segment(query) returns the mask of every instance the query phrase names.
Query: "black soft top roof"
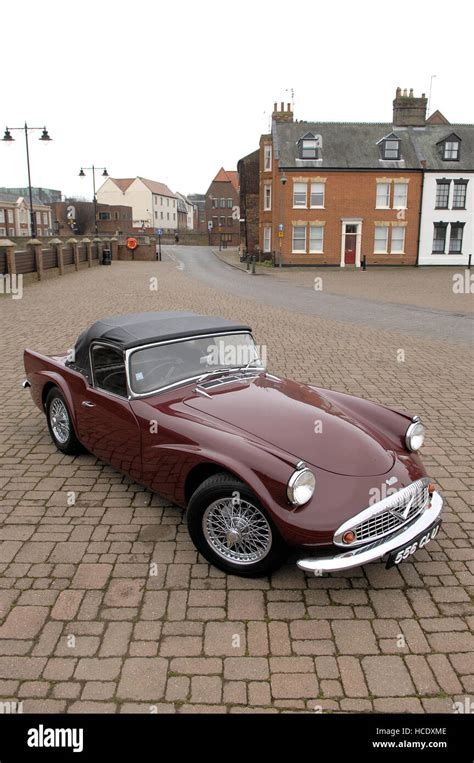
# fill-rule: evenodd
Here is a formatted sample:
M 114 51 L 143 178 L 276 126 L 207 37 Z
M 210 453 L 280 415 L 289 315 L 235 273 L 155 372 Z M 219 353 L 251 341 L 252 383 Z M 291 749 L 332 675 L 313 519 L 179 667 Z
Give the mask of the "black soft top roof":
M 71 364 L 90 378 L 90 372 L 89 349 L 91 342 L 102 340 L 115 345 L 118 349 L 125 350 L 157 342 L 223 332 L 252 331 L 248 325 L 237 323 L 218 317 L 200 315 L 190 312 L 158 312 L 136 313 L 112 317 L 97 321 L 78 337 L 75 347 L 74 360 Z

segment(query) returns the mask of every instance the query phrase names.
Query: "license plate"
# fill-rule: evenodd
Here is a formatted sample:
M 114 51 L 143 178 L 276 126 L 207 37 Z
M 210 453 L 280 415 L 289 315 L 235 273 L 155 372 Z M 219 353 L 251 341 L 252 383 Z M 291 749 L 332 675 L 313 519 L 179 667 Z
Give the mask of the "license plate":
M 396 566 L 410 557 L 418 550 L 423 548 L 438 535 L 442 523 L 439 520 L 437 523 L 412 540 L 406 545 L 391 552 L 387 559 L 386 569 Z

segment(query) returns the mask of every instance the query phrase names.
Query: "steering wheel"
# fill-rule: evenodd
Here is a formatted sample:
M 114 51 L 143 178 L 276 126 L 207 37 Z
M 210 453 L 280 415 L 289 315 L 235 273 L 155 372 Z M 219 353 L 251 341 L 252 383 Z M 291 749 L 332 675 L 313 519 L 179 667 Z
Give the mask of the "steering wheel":
M 184 360 L 182 358 L 170 357 L 165 358 L 161 359 L 158 363 L 153 363 L 150 369 L 142 372 L 143 378 L 139 380 L 142 382 L 146 382 L 148 378 L 155 377 L 157 371 L 164 366 L 169 366 L 170 368 L 168 374 L 175 366 L 184 364 Z M 164 375 L 160 381 L 166 381 L 166 377 Z

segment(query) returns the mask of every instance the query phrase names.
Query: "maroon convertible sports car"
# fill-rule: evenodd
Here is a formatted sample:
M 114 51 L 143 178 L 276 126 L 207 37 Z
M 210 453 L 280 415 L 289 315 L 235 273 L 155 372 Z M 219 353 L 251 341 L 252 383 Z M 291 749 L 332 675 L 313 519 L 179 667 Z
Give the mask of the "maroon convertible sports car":
M 232 574 L 251 576 L 267 574 L 284 562 L 291 547 L 299 553 L 297 564 L 303 570 L 318 574 L 346 569 L 384 558 L 390 568 L 425 546 L 439 532 L 442 498 L 428 479 L 417 452 L 423 444 L 424 432 L 420 419 L 346 394 L 320 389 L 272 375 L 265 370 L 248 326 L 222 319 L 187 313 L 168 312 L 125 315 L 98 321 L 80 336 L 72 353 L 49 357 L 25 350 L 26 386 L 38 407 L 45 412 L 52 439 L 59 450 L 70 455 L 85 449 L 186 510 L 189 532 L 197 549 L 209 562 Z

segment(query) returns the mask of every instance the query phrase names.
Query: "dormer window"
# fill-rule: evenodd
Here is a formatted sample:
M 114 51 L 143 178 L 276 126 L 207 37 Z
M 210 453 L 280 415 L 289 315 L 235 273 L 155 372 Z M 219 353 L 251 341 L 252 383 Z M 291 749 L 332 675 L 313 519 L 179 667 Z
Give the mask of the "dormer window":
M 445 161 L 459 161 L 460 157 L 460 149 L 461 139 L 455 134 L 451 134 L 437 144 L 441 157 Z
M 392 133 L 381 140 L 379 143 L 381 154 L 382 160 L 396 161 L 400 160 L 400 140 L 396 134 Z
M 299 158 L 311 160 L 319 159 L 319 153 L 321 142 L 319 137 L 317 137 L 312 133 L 308 133 L 298 141 Z
M 444 146 L 444 160 L 459 160 L 459 141 L 447 141 Z

